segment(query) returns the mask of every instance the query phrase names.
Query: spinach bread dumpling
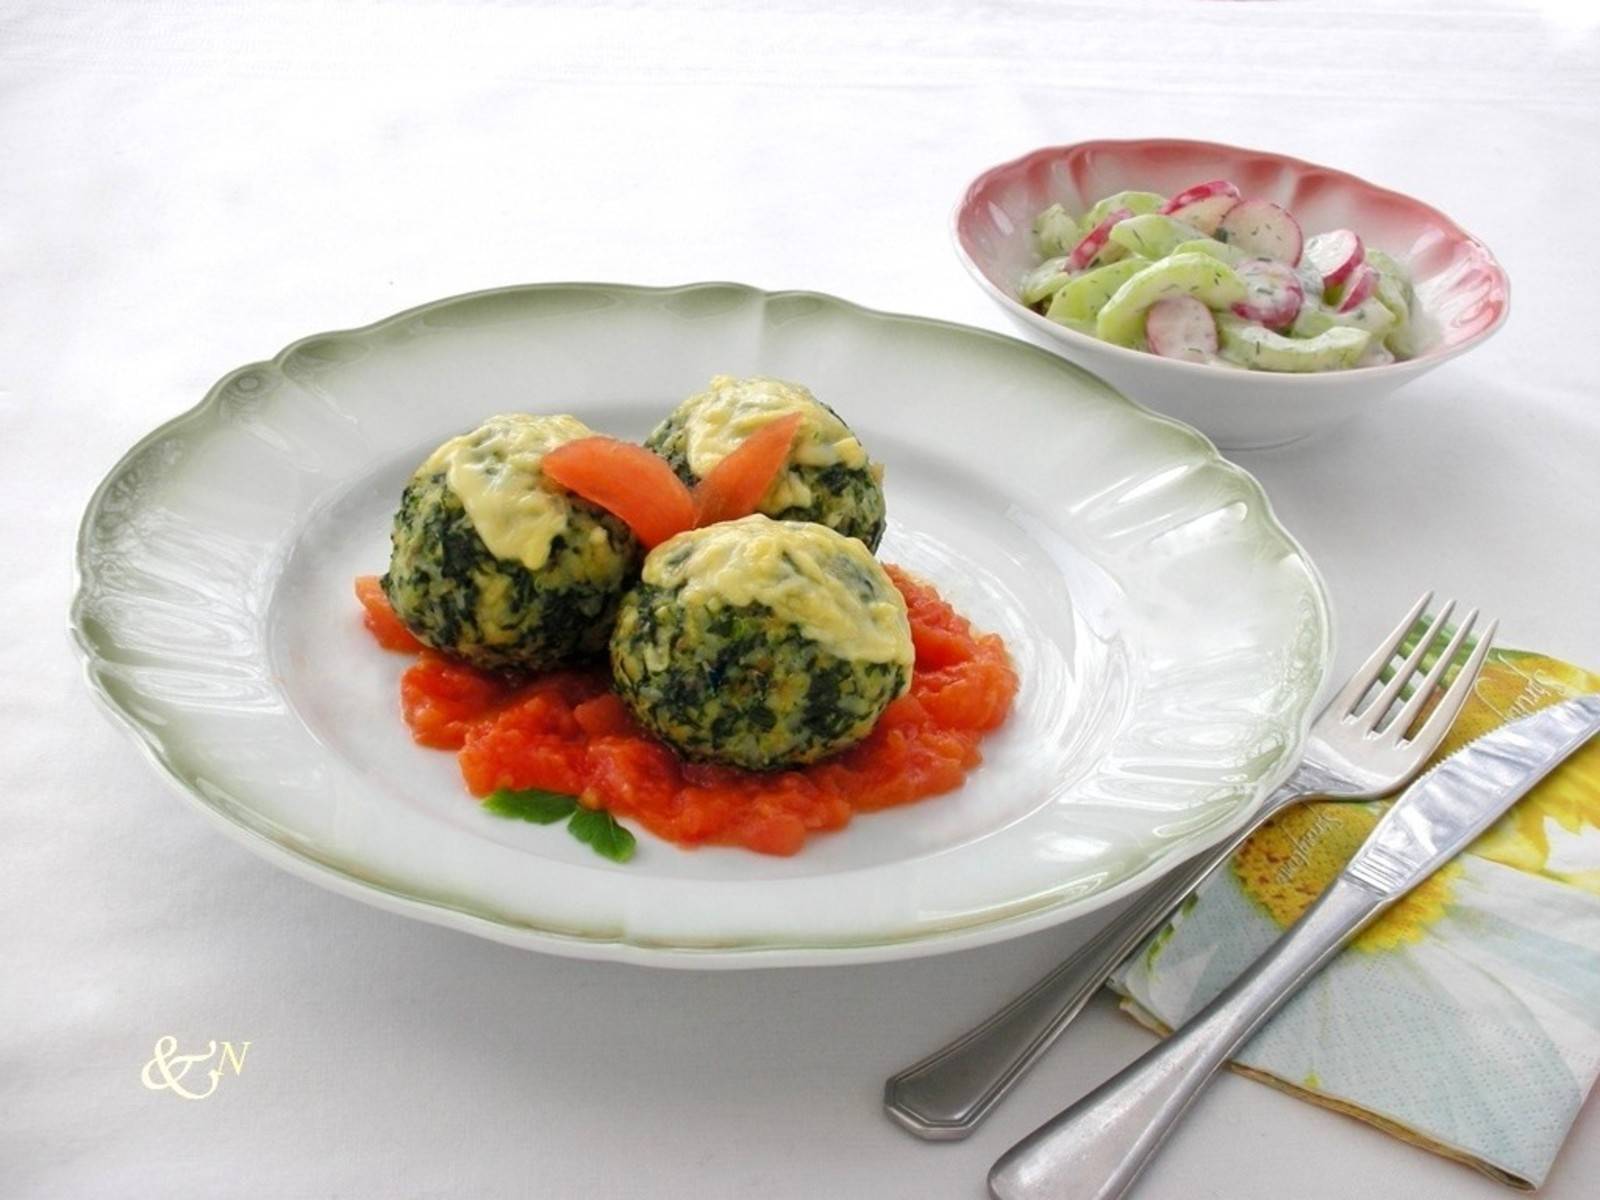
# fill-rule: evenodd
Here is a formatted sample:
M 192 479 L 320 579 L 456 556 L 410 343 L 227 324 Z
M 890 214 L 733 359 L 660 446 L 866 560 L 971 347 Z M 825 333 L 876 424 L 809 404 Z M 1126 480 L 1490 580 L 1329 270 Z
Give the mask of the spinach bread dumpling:
M 886 527 L 881 465 L 870 461 L 859 440 L 839 416 L 802 386 L 766 377 L 737 378 L 721 375 L 712 378 L 707 389 L 685 400 L 649 436 L 644 444 L 667 460 L 682 480 L 691 488 L 760 427 L 794 412 L 802 417 L 788 461 L 757 509 L 774 519 L 816 522 L 862 542 L 875 551 Z
M 541 669 L 605 650 L 620 597 L 636 576 L 642 549 L 624 522 L 548 480 L 539 468 L 544 455 L 559 444 L 593 435 L 574 416 L 495 415 L 472 432 L 443 443 L 418 469 L 405 488 L 393 528 L 391 565 L 381 584 L 391 604 L 405 625 L 425 644 L 486 669 Z
M 759 514 L 682 533 L 657 546 L 645 559 L 641 582 L 624 597 L 610 645 L 614 687 L 641 724 L 687 757 L 760 770 L 809 764 L 864 739 L 888 705 L 909 688 L 914 652 L 905 600 L 863 542 L 815 523 L 776 521 Z

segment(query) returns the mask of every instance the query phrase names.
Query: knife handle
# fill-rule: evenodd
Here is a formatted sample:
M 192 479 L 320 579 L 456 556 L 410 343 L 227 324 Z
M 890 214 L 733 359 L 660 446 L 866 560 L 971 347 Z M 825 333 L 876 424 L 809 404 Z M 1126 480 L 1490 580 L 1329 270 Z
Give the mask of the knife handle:
M 1122 1195 L 1212 1076 L 1286 1000 L 1395 898 L 1378 894 L 1343 874 L 1272 949 L 1170 1038 L 1017 1144 L 996 1163 L 989 1176 L 990 1193 L 998 1200 L 1114 1200 Z

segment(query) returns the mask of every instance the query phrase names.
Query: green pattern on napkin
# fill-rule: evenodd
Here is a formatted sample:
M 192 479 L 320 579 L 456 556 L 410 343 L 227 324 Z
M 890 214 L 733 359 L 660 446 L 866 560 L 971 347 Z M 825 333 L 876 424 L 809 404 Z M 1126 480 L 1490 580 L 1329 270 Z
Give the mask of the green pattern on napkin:
M 1596 741 L 1558 768 L 1469 850 L 1403 899 L 1292 1000 L 1241 1052 L 1235 1064 L 1257 1078 L 1362 1119 L 1521 1188 L 1540 1184 L 1600 1070 L 1600 743 Z M 1134 1017 L 1161 1031 L 1186 1021 L 1256 959 L 1318 895 L 1354 853 L 1386 807 L 1382 804 L 1303 804 L 1268 823 L 1111 980 Z M 1523 651 L 1495 649 L 1436 760 L 1497 725 L 1571 696 L 1600 691 L 1600 676 Z

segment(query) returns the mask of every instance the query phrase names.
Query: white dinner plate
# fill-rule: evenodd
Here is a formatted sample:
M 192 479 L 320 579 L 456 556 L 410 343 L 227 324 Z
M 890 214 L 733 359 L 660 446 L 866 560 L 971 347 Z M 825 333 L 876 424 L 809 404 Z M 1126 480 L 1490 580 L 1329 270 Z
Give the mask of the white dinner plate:
M 1260 487 L 1192 430 L 1144 411 L 1062 359 L 1009 338 L 951 324 L 869 311 L 826 296 L 711 283 L 673 289 L 553 283 L 439 300 L 356 331 L 312 336 L 223 378 L 196 408 L 150 434 L 119 463 L 92 498 L 81 529 L 74 627 L 92 685 L 160 769 L 222 827 L 277 864 L 377 906 L 538 950 L 659 965 L 729 967 L 877 960 L 934 953 L 997 940 L 1083 915 L 1155 876 L 1231 828 L 1293 765 L 1331 652 L 1327 601 L 1313 566 L 1276 522 Z M 397 712 L 397 680 L 408 659 L 379 650 L 362 628 L 350 581 L 386 568 L 388 527 L 406 477 L 434 445 L 500 411 L 572 412 L 596 429 L 636 439 L 715 373 L 774 375 L 804 383 L 845 417 L 886 472 L 890 527 L 879 554 L 927 577 L 978 626 L 1004 635 L 1022 680 L 1010 721 L 982 744 L 985 761 L 957 792 L 857 819 L 786 860 L 728 848 L 681 849 L 642 832 L 629 864 L 607 863 L 560 829 L 504 820 L 482 810 L 464 790 L 453 755 L 414 746 Z

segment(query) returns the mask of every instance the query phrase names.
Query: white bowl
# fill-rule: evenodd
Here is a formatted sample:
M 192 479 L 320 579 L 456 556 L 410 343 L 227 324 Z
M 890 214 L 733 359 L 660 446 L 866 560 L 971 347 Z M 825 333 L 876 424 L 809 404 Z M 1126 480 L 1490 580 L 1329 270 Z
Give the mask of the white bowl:
M 1337 426 L 1402 385 L 1485 340 L 1504 322 L 1510 306 L 1507 276 L 1484 244 L 1429 205 L 1336 170 L 1279 155 L 1205 142 L 1143 139 L 1087 142 L 1042 149 L 982 172 L 969 186 L 953 217 L 958 256 L 977 281 L 1030 339 L 1096 373 L 1136 401 L 1198 427 L 1224 449 L 1252 449 L 1286 444 Z M 1246 196 L 1264 197 L 1288 208 L 1310 233 L 1346 226 L 1407 266 L 1432 338 L 1419 356 L 1389 365 L 1291 376 L 1178 361 L 1113 345 L 1049 321 L 1020 303 L 1016 288 L 1023 273 L 1039 261 L 1030 234 L 1039 211 L 1057 201 L 1078 215 L 1106 195 L 1130 188 L 1174 194 L 1193 183 L 1216 178 L 1232 179 Z

